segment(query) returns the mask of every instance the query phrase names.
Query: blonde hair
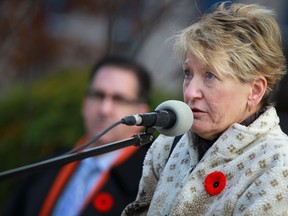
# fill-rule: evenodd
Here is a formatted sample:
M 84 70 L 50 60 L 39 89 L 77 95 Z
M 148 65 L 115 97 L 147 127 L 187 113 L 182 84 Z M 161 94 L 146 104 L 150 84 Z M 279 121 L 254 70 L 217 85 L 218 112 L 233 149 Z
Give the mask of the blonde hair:
M 214 6 L 213 12 L 203 15 L 199 21 L 193 24 L 182 31 L 176 36 L 176 40 L 174 44 L 174 49 L 184 59 L 186 56 L 187 51 L 191 51 L 195 56 L 205 64 L 224 74 L 235 77 L 244 82 L 248 82 L 256 79 L 259 75 L 263 75 L 267 80 L 267 89 L 262 100 L 267 100 L 272 91 L 286 72 L 285 59 L 282 49 L 281 34 L 279 27 L 272 11 L 255 4 L 246 5 L 242 4 L 228 4 L 225 2 Z

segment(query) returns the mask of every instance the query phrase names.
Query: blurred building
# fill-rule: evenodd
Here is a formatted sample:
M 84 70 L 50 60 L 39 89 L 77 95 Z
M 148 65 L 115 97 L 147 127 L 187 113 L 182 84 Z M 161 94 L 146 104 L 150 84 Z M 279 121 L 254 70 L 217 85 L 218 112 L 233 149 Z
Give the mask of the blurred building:
M 192 22 L 200 14 L 217 1 L 213 0 L 183 0 L 179 1 L 167 0 L 60 0 L 8 0 L 1 0 L 0 5 L 0 95 L 12 85 L 19 82 L 28 83 L 38 77 L 48 73 L 55 73 L 64 68 L 78 68 L 89 67 L 101 56 L 108 53 L 120 53 L 134 57 L 144 64 L 153 72 L 154 80 L 158 87 L 169 88 L 181 87 L 180 64 L 172 53 L 167 40 L 175 33 Z M 287 2 L 283 0 L 272 1 L 268 0 L 244 0 L 240 2 L 260 3 L 275 9 L 285 32 L 287 32 L 287 17 L 284 10 L 287 6 Z

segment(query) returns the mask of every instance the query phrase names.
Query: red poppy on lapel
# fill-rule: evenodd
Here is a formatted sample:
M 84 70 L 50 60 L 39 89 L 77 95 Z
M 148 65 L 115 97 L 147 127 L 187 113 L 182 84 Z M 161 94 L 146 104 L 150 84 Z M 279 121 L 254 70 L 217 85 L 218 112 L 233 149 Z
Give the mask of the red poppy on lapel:
M 216 195 L 222 192 L 226 185 L 226 178 L 223 172 L 216 171 L 207 175 L 205 179 L 204 186 L 204 187 L 208 194 L 212 195 L 210 196 Z
M 108 212 L 113 208 L 114 204 L 114 199 L 111 194 L 110 194 L 106 192 L 100 192 L 95 198 L 93 202 L 94 207 L 100 212 Z

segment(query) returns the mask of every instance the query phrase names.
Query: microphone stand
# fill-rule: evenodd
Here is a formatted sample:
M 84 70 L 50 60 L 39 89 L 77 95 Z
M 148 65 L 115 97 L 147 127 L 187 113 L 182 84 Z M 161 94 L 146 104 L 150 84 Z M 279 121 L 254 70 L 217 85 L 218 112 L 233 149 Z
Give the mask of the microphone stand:
M 22 174 L 27 174 L 34 171 L 43 170 L 43 168 L 47 168 L 55 165 L 56 166 L 68 164 L 68 163 L 94 156 L 116 150 L 133 145 L 136 146 L 142 146 L 152 142 L 153 138 L 152 132 L 153 134 L 154 129 L 150 127 L 146 129 L 146 132 L 135 135 L 128 139 L 123 140 L 104 145 L 93 148 L 77 153 L 66 154 L 53 158 L 36 163 L 29 165 L 24 166 L 10 170 L 6 171 L 0 173 L 0 180 L 6 179 L 6 178 Z

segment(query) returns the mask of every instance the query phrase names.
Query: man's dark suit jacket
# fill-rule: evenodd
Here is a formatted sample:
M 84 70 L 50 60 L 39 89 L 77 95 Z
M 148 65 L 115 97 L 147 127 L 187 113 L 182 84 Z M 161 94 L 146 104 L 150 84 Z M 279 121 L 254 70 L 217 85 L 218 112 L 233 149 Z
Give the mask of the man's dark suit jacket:
M 95 215 L 116 216 L 121 214 L 126 205 L 135 200 L 138 189 L 139 182 L 142 174 L 142 169 L 144 158 L 149 147 L 149 145 L 139 147 L 132 155 L 131 155 L 123 161 L 112 168 L 106 178 L 101 187 L 96 190 L 85 205 L 81 215 Z M 25 179 L 13 195 L 11 200 L 6 206 L 4 215 L 36 216 L 43 212 L 43 203 L 48 201 L 47 200 L 48 193 L 55 183 L 55 178 L 59 177 L 62 167 L 53 167 L 34 174 Z M 50 215 L 54 205 L 53 203 L 52 205 L 44 215 Z M 67 181 L 66 181 L 63 186 L 58 195 L 54 196 L 56 201 L 65 185 Z M 78 162 L 74 162 L 74 165 L 68 164 L 75 168 L 76 168 Z

